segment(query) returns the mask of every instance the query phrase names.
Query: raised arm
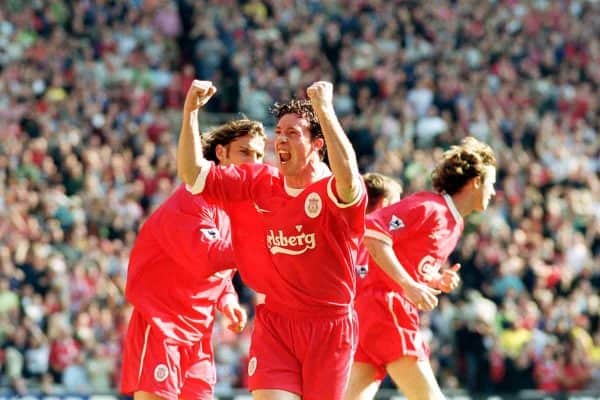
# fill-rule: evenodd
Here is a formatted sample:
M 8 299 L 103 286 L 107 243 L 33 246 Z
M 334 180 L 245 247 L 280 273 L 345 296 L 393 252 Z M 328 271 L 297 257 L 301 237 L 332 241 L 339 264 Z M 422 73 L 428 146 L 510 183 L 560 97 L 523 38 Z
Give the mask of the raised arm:
M 209 81 L 194 80 L 188 90 L 184 103 L 182 121 L 178 144 L 177 161 L 177 173 L 179 178 L 188 185 L 193 185 L 201 170 L 202 166 L 203 157 L 201 137 L 198 122 L 198 113 L 200 108 L 206 104 L 216 91 L 215 86 Z
M 307 89 L 307 94 L 311 102 L 319 121 L 327 147 L 330 166 L 335 179 L 337 195 L 343 203 L 351 203 L 360 195 L 361 189 L 361 178 L 358 167 L 354 150 L 341 125 L 337 118 L 333 105 L 333 85 L 328 82 L 321 81 L 313 84 Z

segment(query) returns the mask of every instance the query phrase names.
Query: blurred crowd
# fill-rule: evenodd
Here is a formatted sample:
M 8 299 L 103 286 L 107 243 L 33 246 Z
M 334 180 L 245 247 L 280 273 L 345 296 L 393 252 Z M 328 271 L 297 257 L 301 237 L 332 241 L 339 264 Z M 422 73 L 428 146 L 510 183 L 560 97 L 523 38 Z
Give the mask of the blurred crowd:
M 468 219 L 462 240 L 451 261 L 462 263 L 463 285 L 457 293 L 441 297 L 439 308 L 421 319 L 432 350 L 432 363 L 443 387 L 480 392 L 538 389 L 550 392 L 600 388 L 600 2 L 589 0 L 441 0 L 433 1 L 343 0 L 176 0 L 7 0 L 0 3 L 0 385 L 18 393 L 107 392 L 117 388 L 122 341 L 130 310 L 122 295 L 129 251 L 143 220 L 176 187 L 175 142 L 183 96 L 193 78 L 212 80 L 220 92 L 207 106 L 209 113 L 242 114 L 272 124 L 267 110 L 274 101 L 298 96 L 315 80 L 335 81 L 335 107 L 357 151 L 362 171 L 379 171 L 402 180 L 405 194 L 429 188 L 429 174 L 443 149 L 468 134 L 490 143 L 499 158 L 497 195 L 487 212 Z M 250 327 L 240 336 L 217 326 L 215 338 L 219 393 L 244 386 Z M 252 293 L 237 280 L 242 299 L 252 312 Z

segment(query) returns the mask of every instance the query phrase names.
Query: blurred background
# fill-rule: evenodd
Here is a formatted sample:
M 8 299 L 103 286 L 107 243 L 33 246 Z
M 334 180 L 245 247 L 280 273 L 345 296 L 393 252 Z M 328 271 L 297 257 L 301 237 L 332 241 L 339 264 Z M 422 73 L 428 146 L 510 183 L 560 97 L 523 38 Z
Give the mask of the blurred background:
M 334 0 L 176 0 L 3 0 L 0 11 L 0 395 L 116 394 L 123 336 L 130 311 L 122 293 L 129 252 L 139 226 L 178 184 L 175 171 L 175 146 L 184 94 L 194 78 L 212 80 L 220 90 L 201 116 L 204 129 L 242 115 L 263 121 L 272 130 L 268 108 L 274 101 L 303 96 L 306 86 L 319 79 L 335 82 L 335 108 L 357 152 L 362 170 L 391 174 L 403 182 L 405 194 L 430 188 L 429 174 L 444 149 L 470 134 L 492 145 L 499 159 L 497 195 L 486 213 L 470 217 L 462 240 L 450 261 L 462 263 L 463 284 L 458 293 L 442 297 L 438 308 L 421 319 L 432 350 L 431 360 L 443 389 L 468 396 L 586 391 L 600 397 L 600 95 L 600 2 L 596 0 L 438 0 L 432 1 Z M 225 397 L 244 392 L 251 323 L 241 336 L 217 326 L 214 339 L 218 376 L 217 393 Z M 241 299 L 252 313 L 253 293 L 237 279 Z

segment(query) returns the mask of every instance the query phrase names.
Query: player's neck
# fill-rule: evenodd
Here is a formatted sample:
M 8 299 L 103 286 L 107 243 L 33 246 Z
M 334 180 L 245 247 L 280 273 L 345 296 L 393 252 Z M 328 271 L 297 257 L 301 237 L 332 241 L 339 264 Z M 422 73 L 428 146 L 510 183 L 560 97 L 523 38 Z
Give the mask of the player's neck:
M 461 191 L 451 196 L 453 202 L 455 206 L 459 213 L 463 218 L 470 214 L 474 209 L 472 205 L 472 200 L 470 195 L 465 191 Z
M 285 183 L 287 187 L 295 189 L 302 189 L 319 180 L 323 178 L 324 174 L 324 166 L 320 160 L 311 160 L 299 173 L 292 176 L 285 176 Z

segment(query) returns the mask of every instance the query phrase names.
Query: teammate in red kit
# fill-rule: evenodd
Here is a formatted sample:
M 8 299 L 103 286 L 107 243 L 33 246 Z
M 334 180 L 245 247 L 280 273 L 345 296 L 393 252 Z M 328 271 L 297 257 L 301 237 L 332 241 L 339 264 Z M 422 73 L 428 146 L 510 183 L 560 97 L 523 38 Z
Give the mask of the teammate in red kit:
M 181 185 L 148 219 L 142 227 L 131 253 L 126 286 L 126 298 L 134 307 L 125 344 L 120 391 L 128 394 L 133 393 L 135 399 L 213 399 L 213 387 L 216 380 L 211 340 L 216 307 L 231 321 L 230 329 L 240 331 L 246 323 L 246 313 L 240 306 L 231 282 L 234 264 L 231 246 L 229 218 L 224 211 L 200 196 L 194 196 Z M 206 157 L 221 165 L 261 161 L 264 153 L 265 139 L 263 127 L 259 122 L 248 120 L 237 120 L 219 127 L 205 137 L 205 149 Z
M 266 295 L 265 304 L 258 306 L 250 351 L 249 372 L 249 387 L 255 399 L 320 399 L 337 400 L 342 398 L 348 378 L 357 335 L 357 322 L 352 308 L 355 289 L 355 262 L 360 241 L 364 233 L 364 218 L 366 195 L 353 149 L 338 121 L 333 108 L 333 86 L 327 82 L 316 82 L 307 89 L 309 100 L 293 100 L 285 104 L 276 104 L 273 111 L 278 120 L 275 132 L 275 148 L 278 158 L 279 170 L 265 165 L 251 165 L 218 167 L 204 159 L 193 145 L 201 140 L 195 113 L 185 114 L 179 141 L 178 170 L 180 178 L 188 184 L 192 192 L 213 197 L 224 204 L 231 218 L 233 242 L 237 265 L 244 281 Z M 211 82 L 195 81 L 199 107 L 217 91 Z M 322 161 L 327 143 L 331 171 Z M 240 207 L 246 210 L 245 215 L 234 210 Z M 254 240 L 254 246 L 248 246 L 247 240 Z
M 387 206 L 400 200 L 402 189 L 401 184 L 392 178 L 382 174 L 370 172 L 363 175 L 363 179 L 365 184 L 368 200 L 366 212 L 368 214 L 376 210 Z M 360 292 L 363 285 L 364 286 L 368 279 L 368 272 L 369 268 L 368 264 L 369 258 L 367 248 L 363 244 L 359 250 L 356 263 L 357 283 L 357 296 Z
M 442 266 L 456 246 L 464 226 L 463 217 L 474 211 L 484 211 L 494 193 L 496 159 L 491 148 L 469 136 L 460 144 L 445 152 L 442 161 L 433 172 L 433 185 L 437 192 L 419 192 L 367 216 L 367 229 L 364 240 L 372 260 L 368 283 L 355 302 L 360 324 L 359 344 L 345 398 L 351 400 L 373 399 L 380 382 L 387 372 L 408 399 L 444 399 L 429 362 L 429 351 L 419 331 L 419 311 L 429 311 L 437 305 L 436 293 L 453 291 L 459 285 L 458 264 L 441 271 Z

